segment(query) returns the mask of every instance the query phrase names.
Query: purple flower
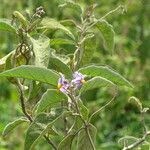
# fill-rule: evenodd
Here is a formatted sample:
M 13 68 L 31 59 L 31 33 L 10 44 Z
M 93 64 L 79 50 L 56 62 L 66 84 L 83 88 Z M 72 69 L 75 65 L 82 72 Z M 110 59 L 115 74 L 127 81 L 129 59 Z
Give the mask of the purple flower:
M 73 78 L 72 83 L 74 85 L 76 89 L 80 89 L 83 84 L 84 83 L 85 83 L 84 77 L 86 77 L 84 75 L 78 72 L 75 72 L 73 75 L 74 80 Z
M 68 93 L 68 89 L 70 85 L 68 81 L 68 79 L 67 81 L 63 75 L 62 74 L 58 81 L 58 87 L 57 85 L 58 89 L 59 90 L 64 93 Z

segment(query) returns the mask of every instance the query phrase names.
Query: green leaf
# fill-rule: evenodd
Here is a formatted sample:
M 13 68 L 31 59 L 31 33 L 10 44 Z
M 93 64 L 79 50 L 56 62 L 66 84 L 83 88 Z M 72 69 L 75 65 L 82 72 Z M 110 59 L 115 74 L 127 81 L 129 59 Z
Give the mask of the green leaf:
M 2 135 L 5 137 L 6 136 L 10 133 L 11 133 L 12 130 L 20 125 L 25 122 L 29 122 L 27 119 L 22 117 L 23 118 L 19 118 L 12 122 L 6 125 L 6 126 L 3 131 Z
M 63 73 L 66 77 L 71 78 L 72 76 L 72 72 L 70 68 L 56 56 L 52 56 L 50 59 L 50 66 L 49 64 L 50 68 L 51 68 L 57 71 L 58 72 L 59 72 Z
M 121 86 L 125 85 L 123 86 L 131 87 L 133 88 L 132 84 L 128 81 L 125 78 L 115 71 L 106 66 L 102 66 L 90 65 L 92 66 L 88 66 L 80 69 L 79 71 L 83 74 L 93 77 L 100 76 L 107 79 L 108 80 L 112 82 L 117 85 Z
M 30 103 L 35 100 L 36 100 L 37 97 L 40 92 L 42 84 L 38 82 L 34 81 L 33 80 L 30 84 L 29 88 L 29 92 L 28 101 Z
M 40 101 L 38 102 L 37 107 L 37 113 L 43 112 L 44 111 L 48 108 L 51 108 L 60 102 L 65 101 L 67 101 L 68 97 L 63 93 L 53 89 L 50 89 L 46 91 L 43 95 Z
M 16 33 L 16 31 L 15 27 L 11 25 L 11 20 L 7 19 L 0 19 L 0 31 L 5 31 L 13 33 Z
M 67 39 L 58 38 L 54 38 L 56 39 L 52 39 L 51 38 L 50 43 L 51 46 L 56 45 L 74 45 L 76 44 L 72 41 Z
M 4 57 L 0 59 L 0 71 L 6 70 L 5 69 L 7 59 L 9 59 L 12 55 L 14 52 L 15 51 L 12 51 Z
M 35 66 L 40 67 L 45 67 L 47 68 L 48 66 L 50 54 L 50 45 L 49 43 L 50 39 L 48 37 L 44 36 L 39 36 L 35 38 L 35 39 L 31 37 L 30 38 L 31 41 L 33 45 L 33 49 L 35 60 L 34 59 Z
M 24 150 L 32 150 L 37 143 L 38 143 L 40 139 L 41 140 L 43 136 L 47 133 L 51 134 L 50 131 L 55 122 L 63 116 L 70 113 L 71 112 L 66 112 L 62 113 L 62 111 L 60 114 L 53 116 L 55 115 L 48 115 L 45 113 L 39 114 L 32 123 L 28 129 L 26 135 L 25 141 Z
M 25 17 L 19 12 L 18 11 L 14 11 L 13 14 L 14 17 L 17 18 L 22 25 L 23 28 L 26 29 L 29 23 Z
M 89 139 L 86 129 L 85 130 L 81 130 L 79 133 L 78 142 L 78 149 L 76 150 L 93 150 L 92 146 Z M 93 143 L 94 143 L 96 136 L 97 129 L 91 124 L 90 123 L 87 129 L 91 137 Z
M 83 93 L 87 91 L 87 90 L 91 90 L 91 89 L 103 87 L 110 86 L 114 86 L 116 85 L 112 82 L 102 77 L 95 77 L 89 80 L 85 83 L 83 85 L 81 89 L 80 88 L 80 93 Z
M 88 120 L 89 112 L 89 111 L 86 106 L 85 106 L 81 100 L 79 100 L 78 103 L 80 110 L 82 116 L 84 120 Z
M 23 65 L 18 67 L 17 67 L 10 70 L 5 71 L 1 73 L 0 72 L 0 77 L 13 77 L 22 78 L 29 79 L 33 80 L 38 81 L 49 84 L 56 86 L 57 84 L 58 78 L 59 80 L 59 75 L 53 71 L 49 69 L 43 68 L 38 67 L 30 65 Z
M 97 27 L 100 31 L 103 37 L 103 40 L 105 49 L 110 51 L 113 52 L 114 46 L 114 35 L 115 33 L 113 29 L 112 25 L 111 25 L 105 20 L 98 20 L 96 25 Z
M 75 39 L 73 35 L 69 29 L 68 29 L 59 22 L 53 19 L 49 18 L 44 18 L 41 23 L 41 27 L 38 28 L 41 29 L 49 29 L 58 30 L 62 30 L 63 31 L 73 39 Z
M 84 44 L 84 51 L 81 61 L 81 66 L 85 66 L 84 65 L 89 63 L 91 60 L 93 56 L 94 52 L 96 48 L 95 45 L 96 47 L 95 40 L 96 42 L 95 36 L 94 38 L 90 39 L 92 38 L 86 40 Z
M 71 8 L 76 10 L 80 15 L 82 14 L 82 10 L 81 6 L 77 3 L 76 3 L 71 0 L 67 0 L 64 4 L 59 5 L 59 7 L 63 8 L 63 9 L 67 8 Z
M 58 146 L 58 150 L 71 150 L 73 140 L 75 136 L 74 134 L 70 134 L 68 135 L 60 142 Z

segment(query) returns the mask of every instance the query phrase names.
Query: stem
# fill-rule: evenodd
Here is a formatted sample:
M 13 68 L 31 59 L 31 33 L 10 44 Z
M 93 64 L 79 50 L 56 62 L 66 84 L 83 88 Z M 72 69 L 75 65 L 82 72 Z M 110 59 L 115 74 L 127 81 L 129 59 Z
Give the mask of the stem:
M 22 111 L 26 117 L 27 117 L 31 124 L 33 121 L 32 116 L 31 116 L 27 113 L 25 105 L 25 101 L 24 92 L 22 91 L 24 91 L 22 87 L 22 84 L 21 84 L 19 79 L 17 79 L 17 86 L 19 90 L 20 95 L 20 99 Z M 51 140 L 45 135 L 44 137 L 49 144 L 56 150 L 57 150 L 57 148 Z
M 69 96 L 74 104 L 75 104 L 76 110 L 79 115 L 79 116 L 81 119 L 85 127 L 85 130 L 89 139 L 90 142 L 93 150 L 95 150 L 95 146 L 92 139 L 90 134 L 88 128 L 89 123 L 84 120 L 82 116 L 79 108 L 75 98 L 74 95 L 73 97 L 71 93 Z
M 84 50 L 82 44 L 83 46 L 83 42 L 82 41 L 84 37 L 85 31 L 84 27 L 82 26 L 80 30 L 80 37 L 78 42 L 77 43 L 77 47 L 76 45 L 77 48 L 75 52 L 74 61 L 75 65 L 73 69 L 76 70 L 77 70 L 81 61 L 83 53 Z
M 25 105 L 25 99 L 23 90 L 22 85 L 23 84 L 21 84 L 19 79 L 17 79 L 17 85 L 19 90 L 20 96 L 21 107 L 24 114 L 28 119 L 31 123 L 33 120 L 31 116 L 27 113 Z
M 93 150 L 95 150 L 95 146 L 92 139 L 90 134 L 88 128 L 85 128 L 87 134 L 91 145 Z
M 124 9 L 124 6 L 123 5 L 119 5 L 118 7 L 111 11 L 110 11 L 104 15 L 104 16 L 99 19 L 100 20 L 105 18 L 109 15 L 115 12 L 120 9 Z
M 98 24 L 96 23 L 102 20 L 111 14 L 115 12 L 121 8 L 123 9 L 125 7 L 123 5 L 119 5 L 118 7 L 111 11 L 110 11 L 107 13 L 102 17 L 93 23 L 88 27 L 87 27 L 85 31 L 89 30 L 91 28 L 95 25 Z
M 150 131 L 149 131 L 145 133 L 142 138 L 139 139 L 139 140 L 132 144 L 123 148 L 123 150 L 129 150 L 134 148 L 138 146 L 145 141 L 146 137 L 150 135 Z

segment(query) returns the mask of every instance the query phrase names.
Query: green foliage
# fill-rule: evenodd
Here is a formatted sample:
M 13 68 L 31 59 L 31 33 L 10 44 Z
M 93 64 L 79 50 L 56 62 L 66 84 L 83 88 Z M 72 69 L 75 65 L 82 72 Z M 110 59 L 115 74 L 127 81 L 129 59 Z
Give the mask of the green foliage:
M 2 135 L 5 137 L 5 136 L 9 135 L 12 131 L 13 130 L 17 127 L 23 123 L 28 122 L 26 123 L 30 122 L 25 118 L 21 117 L 23 118 L 19 118 L 12 122 L 8 124 L 7 125 L 3 131 Z
M 94 142 L 96 137 L 96 133 L 97 131 L 95 127 L 92 125 L 90 123 L 88 127 L 86 131 L 86 129 L 80 131 L 79 133 L 78 144 L 78 148 L 76 149 L 81 150 L 93 150 L 93 148 L 90 141 L 91 139 L 94 144 Z M 90 134 L 90 138 L 91 138 L 90 140 L 87 134 Z
M 72 40 L 59 38 L 54 38 L 56 39 L 52 39 L 51 38 L 50 43 L 51 46 L 56 45 L 74 45 L 75 44 Z
M 9 149 L 15 150 L 22 149 L 28 150 L 33 149 L 41 149 L 75 150 L 80 150 L 111 149 L 118 150 L 122 148 L 126 150 L 126 146 L 138 148 L 145 150 L 149 148 L 149 118 L 148 114 L 149 110 L 149 73 L 150 75 L 149 64 L 148 46 L 149 36 L 148 3 L 145 1 L 126 1 L 121 2 L 117 0 L 115 2 L 103 0 L 89 1 L 82 0 L 79 2 L 71 0 L 41 1 L 30 1 L 10 2 L 2 0 L 0 8 L 0 17 L 13 18 L 11 19 L 0 19 L 0 44 L 1 42 L 0 61 L 0 84 L 1 88 L 0 93 L 0 99 L 1 103 L 0 108 L 0 132 L 5 128 L 3 132 L 5 140 L 0 137 L 0 149 L 8 150 Z M 25 141 L 23 136 L 26 126 L 21 126 L 24 122 L 28 123 Z M 135 88 L 131 90 L 128 87 L 132 88 L 134 86 L 122 76 L 126 76 L 134 84 Z M 12 118 L 16 118 L 18 115 L 18 119 L 4 127 Z M 7 135 L 15 128 L 15 133 L 12 133 L 7 140 Z M 122 86 L 117 92 L 117 86 Z M 2 80 L 4 76 L 9 80 Z M 23 114 L 26 118 L 19 118 Z M 117 141 L 121 138 L 121 145 Z M 112 52 L 115 47 L 115 53 Z M 111 56 L 109 52 L 114 53 Z M 106 67 L 107 64 L 112 67 Z M 138 97 L 142 98 L 139 101 Z M 139 142 L 136 147 L 136 142 Z M 7 7 L 7 14 L 5 10 Z M 13 83 L 13 85 L 7 83 Z
M 49 61 L 50 65 L 50 69 L 51 68 L 57 71 L 57 72 L 61 72 L 62 73 L 67 77 L 71 78 L 72 76 L 72 72 L 70 68 L 69 69 L 68 65 L 63 62 L 63 60 L 62 60 L 58 57 L 54 55 L 53 54 L 50 58 L 50 63 Z
M 111 25 L 105 20 L 101 20 L 97 21 L 96 25 L 97 27 L 100 31 L 103 37 L 104 43 L 104 45 L 105 49 L 110 51 L 113 52 L 114 46 L 114 31 L 112 25 Z
M 45 29 L 50 30 L 48 29 L 58 30 L 62 30 L 63 31 L 73 39 L 74 39 L 74 37 L 70 30 L 69 30 L 59 22 L 53 19 L 49 18 L 46 18 L 42 20 L 40 29 Z
M 81 113 L 82 117 L 84 120 L 88 120 L 89 112 L 88 108 L 85 106 L 81 100 L 79 100 L 78 103 Z
M 6 66 L 6 61 L 8 61 L 8 60 L 12 55 L 14 52 L 13 50 L 12 52 L 11 52 L 4 57 L 0 59 L 0 72 L 5 70 Z
M 33 45 L 33 50 L 35 59 L 34 62 L 35 66 L 40 67 L 45 67 L 47 68 L 48 66 L 50 54 L 49 42 L 49 38 L 48 37 L 40 36 L 38 37 L 36 38 L 38 39 L 35 39 L 31 37 L 30 38 L 31 41 Z
M 2 31 L 6 31 L 12 33 L 16 33 L 16 31 L 15 27 L 11 25 L 11 20 L 7 19 L 0 19 L 0 30 Z
M 58 74 L 53 71 L 49 69 L 42 68 L 33 66 L 25 66 L 21 65 L 23 66 L 17 67 L 16 68 L 0 73 L 1 78 L 2 77 L 13 77 L 22 78 L 29 79 L 42 82 L 56 86 L 57 84 L 58 78 L 59 78 Z
M 44 114 L 39 114 L 35 119 L 33 123 L 32 123 L 28 129 L 26 134 L 25 145 L 24 150 L 28 150 L 33 149 L 33 148 L 38 141 L 39 143 L 39 141 L 42 137 L 44 135 L 48 132 L 50 135 L 51 133 L 50 131 L 53 125 L 53 124 L 61 117 L 57 115 L 53 116 L 48 116 L 47 114 L 43 113 Z
M 108 80 L 109 80 L 115 84 L 118 85 L 122 85 L 120 86 L 124 85 L 128 87 L 133 87 L 130 82 L 125 79 L 125 78 L 115 71 L 106 66 L 98 66 L 93 65 L 89 66 L 79 69 L 80 72 L 87 75 L 92 77 L 99 76 L 100 76 L 107 79 Z
M 74 134 L 70 134 L 68 135 L 62 140 L 58 146 L 58 150 L 71 150 L 72 146 L 72 143 L 75 136 Z
M 68 101 L 66 100 L 68 99 L 66 95 L 61 92 L 57 91 L 59 90 L 54 90 L 50 89 L 46 91 L 43 95 L 40 101 L 38 102 L 37 107 L 37 113 L 38 113 L 42 112 L 49 108 L 52 108 L 57 104 L 64 101 Z
M 80 93 L 83 93 L 89 90 L 91 90 L 95 88 L 106 87 L 112 86 L 115 87 L 114 83 L 109 80 L 106 79 L 102 77 L 95 77 L 91 79 L 86 82 L 83 86 L 80 91 Z

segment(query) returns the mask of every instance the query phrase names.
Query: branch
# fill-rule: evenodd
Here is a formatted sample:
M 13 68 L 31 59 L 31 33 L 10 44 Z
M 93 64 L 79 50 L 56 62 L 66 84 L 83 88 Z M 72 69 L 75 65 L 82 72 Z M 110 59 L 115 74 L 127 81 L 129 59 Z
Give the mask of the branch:
M 138 146 L 145 141 L 146 137 L 150 135 L 150 131 L 149 131 L 145 133 L 142 138 L 141 138 L 137 141 L 130 145 L 123 148 L 123 150 L 130 150 Z
M 99 19 L 93 23 L 88 27 L 87 27 L 85 31 L 89 30 L 91 28 L 95 25 L 100 21 L 102 20 L 111 14 L 115 12 L 120 9 L 124 9 L 124 6 L 123 5 L 119 5 L 118 7 L 111 11 L 110 11 L 103 16 Z
M 118 7 L 111 11 L 110 11 L 104 15 L 104 16 L 99 19 L 100 20 L 106 18 L 106 17 L 120 9 L 124 10 L 124 6 L 123 5 L 119 5 Z
M 22 87 L 22 84 L 21 84 L 19 79 L 17 79 L 17 86 L 19 90 L 20 95 L 20 99 L 22 111 L 26 117 L 27 117 L 31 124 L 33 121 L 32 116 L 29 115 L 26 110 L 25 103 L 24 91 Z M 45 135 L 44 137 L 47 142 L 55 149 L 53 150 L 57 150 L 57 148 L 53 142 Z

